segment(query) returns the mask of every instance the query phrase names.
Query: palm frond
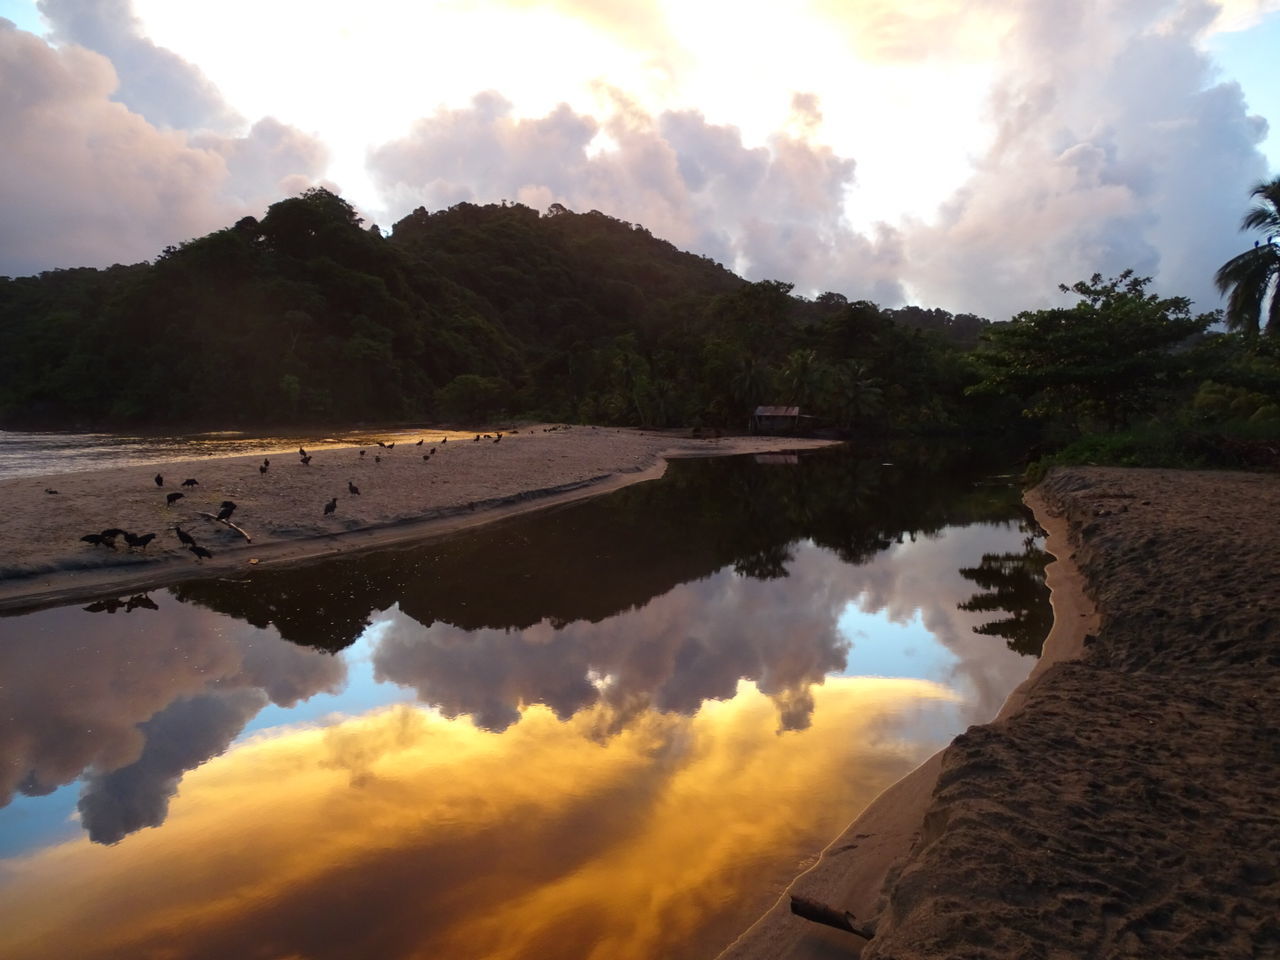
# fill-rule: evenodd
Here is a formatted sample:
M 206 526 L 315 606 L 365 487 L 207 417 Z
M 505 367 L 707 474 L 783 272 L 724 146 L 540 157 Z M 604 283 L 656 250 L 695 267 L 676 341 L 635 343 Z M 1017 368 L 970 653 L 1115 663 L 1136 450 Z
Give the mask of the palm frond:
M 1257 333 L 1261 320 L 1261 310 L 1269 288 L 1280 270 L 1280 258 L 1273 247 L 1266 245 L 1249 250 L 1231 259 L 1218 270 L 1214 279 L 1220 293 L 1229 294 L 1224 319 L 1229 329 Z
M 1276 233 L 1280 233 L 1280 176 L 1271 181 L 1258 183 L 1249 194 L 1258 201 L 1246 214 L 1242 221 L 1241 229 Z

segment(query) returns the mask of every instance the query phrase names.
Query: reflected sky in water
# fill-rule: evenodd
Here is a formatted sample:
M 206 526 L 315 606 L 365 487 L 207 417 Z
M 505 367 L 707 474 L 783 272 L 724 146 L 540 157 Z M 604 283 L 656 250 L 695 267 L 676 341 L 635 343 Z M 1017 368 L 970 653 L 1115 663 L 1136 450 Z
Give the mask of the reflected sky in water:
M 868 801 L 970 723 L 986 721 L 1029 668 L 1028 637 L 1047 625 L 1042 555 L 1009 487 L 985 481 L 981 467 L 950 462 L 894 474 L 840 453 L 775 467 L 736 460 L 674 466 L 667 480 L 421 547 L 254 576 L 246 582 L 204 581 L 150 594 L 156 608 L 60 607 L 0 623 L 0 891 L 0 956 L 248 956 L 327 957 L 693 957 L 711 954 L 768 905 L 784 885 Z

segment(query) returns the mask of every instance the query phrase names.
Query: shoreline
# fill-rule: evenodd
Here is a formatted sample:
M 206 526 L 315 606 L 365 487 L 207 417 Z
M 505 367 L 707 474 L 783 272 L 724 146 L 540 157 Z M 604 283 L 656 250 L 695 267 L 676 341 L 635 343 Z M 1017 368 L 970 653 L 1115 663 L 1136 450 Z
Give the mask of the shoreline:
M 818 856 L 817 862 L 791 882 L 772 907 L 717 956 L 717 960 L 821 960 L 836 951 L 857 957 L 867 942 L 854 935 L 801 919 L 791 912 L 790 899 L 796 896 L 823 903 L 852 916 L 855 925 L 869 926 L 879 912 L 885 883 L 893 867 L 908 854 L 926 828 L 926 814 L 943 768 L 947 745 L 879 794 Z M 1070 530 L 1065 517 L 1054 513 L 1037 487 L 1024 495 L 1024 501 L 1046 533 L 1045 548 L 1055 559 L 1045 567 L 1054 619 L 1040 655 L 1027 677 L 1010 693 L 991 725 L 1005 721 L 1026 708 L 1042 678 L 1057 664 L 1080 657 L 1085 648 L 1085 637 L 1099 628 L 1099 613 L 1085 591 L 1085 579 L 1073 560 Z
M 242 574 L 260 567 L 298 564 L 436 538 L 529 512 L 613 492 L 628 485 L 662 477 L 671 459 L 815 449 L 837 443 L 820 439 L 756 436 L 703 439 L 627 429 L 581 427 L 548 433 L 535 425 L 505 436 L 499 450 L 489 442 L 458 441 L 435 449 L 428 462 L 416 446 L 404 445 L 400 451 L 374 449 L 359 458 L 356 446 L 326 446 L 312 451 L 317 464 L 304 467 L 280 454 L 266 473 L 260 474 L 258 453 L 166 463 L 171 485 L 157 489 L 152 480 L 154 464 L 0 480 L 0 494 L 19 521 L 0 529 L 0 616 L 89 599 L 110 593 L 141 592 L 188 580 Z M 79 536 L 110 526 L 158 533 L 141 555 L 83 544 Z M 253 542 L 202 517 L 224 496 L 239 505 L 232 519 L 252 532 Z M 175 541 L 173 525 L 184 525 L 215 557 L 198 563 Z M 204 476 L 200 485 L 169 508 L 163 504 L 167 493 L 180 491 L 177 476 Z M 326 496 L 341 497 L 342 514 L 326 518 L 318 508 Z M 345 496 L 344 486 L 358 478 L 365 496 Z M 44 489 L 57 483 L 57 500 Z

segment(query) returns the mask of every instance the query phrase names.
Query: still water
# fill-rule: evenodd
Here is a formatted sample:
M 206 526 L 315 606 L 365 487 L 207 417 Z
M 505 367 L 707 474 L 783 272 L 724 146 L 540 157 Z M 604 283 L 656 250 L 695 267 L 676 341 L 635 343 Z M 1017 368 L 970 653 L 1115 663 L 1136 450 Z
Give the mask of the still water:
M 1013 487 L 974 462 L 880 464 L 841 450 L 797 457 L 674 462 L 665 479 L 420 546 L 0 619 L 0 956 L 105 958 L 707 958 L 726 945 L 874 796 L 971 723 L 987 721 L 1028 670 L 1050 623 L 1039 542 Z

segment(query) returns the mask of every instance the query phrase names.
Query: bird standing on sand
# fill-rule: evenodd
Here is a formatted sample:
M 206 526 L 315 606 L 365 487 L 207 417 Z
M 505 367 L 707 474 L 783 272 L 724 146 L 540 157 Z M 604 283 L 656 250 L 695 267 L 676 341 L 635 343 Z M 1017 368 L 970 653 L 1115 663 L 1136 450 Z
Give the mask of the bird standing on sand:
M 237 505 L 231 501 L 223 501 L 220 506 L 220 510 L 216 516 L 216 520 L 224 521 L 229 519 L 233 512 L 237 509 Z
M 395 442 L 390 442 L 385 445 L 387 450 L 388 449 L 392 449 L 396 446 Z
M 354 495 L 360 495 L 360 491 L 349 479 L 348 484 L 348 488 L 349 494 Z
M 154 478 L 155 484 L 159 487 L 163 487 L 163 476 L 158 473 Z
M 419 447 L 423 445 L 424 440 L 420 438 L 420 440 L 416 442 L 415 446 Z
M 360 449 L 359 451 L 359 455 L 360 457 L 364 457 L 366 455 L 366 451 L 364 449 Z
M 167 506 L 170 507 L 178 500 L 183 498 L 184 494 L 180 492 L 173 492 L 166 495 Z
M 440 442 L 442 444 L 447 443 L 448 439 L 447 435 L 446 437 L 442 438 Z
M 380 455 L 376 455 L 375 458 L 375 462 L 376 464 L 381 462 L 381 458 Z
M 333 497 L 324 507 L 324 515 L 328 515 L 333 514 L 336 509 L 337 503 L 337 497 Z
M 308 456 L 307 452 L 306 452 L 304 447 L 300 446 L 299 449 L 299 456 L 304 458 Z
M 175 525 L 174 529 L 177 537 L 181 543 L 188 547 L 196 546 L 196 542 L 194 538 L 180 527 Z
M 193 478 L 188 478 L 182 482 L 181 486 L 189 488 L 199 485 L 197 480 Z
M 214 556 L 211 551 L 193 542 L 188 548 L 198 560 L 210 559 Z
M 105 537 L 100 534 L 89 534 L 79 538 L 84 542 L 97 546 L 98 545 L 110 547 L 114 547 L 114 538 Z
M 264 464 L 259 466 L 259 470 L 261 475 L 265 475 L 268 471 L 268 465 L 264 463 Z
M 139 547 L 144 549 L 155 537 L 156 533 L 150 533 L 143 535 L 137 535 L 126 532 L 124 537 L 129 548 Z
M 305 466 L 309 466 L 312 459 L 312 455 L 307 455 L 300 458 L 300 462 Z

